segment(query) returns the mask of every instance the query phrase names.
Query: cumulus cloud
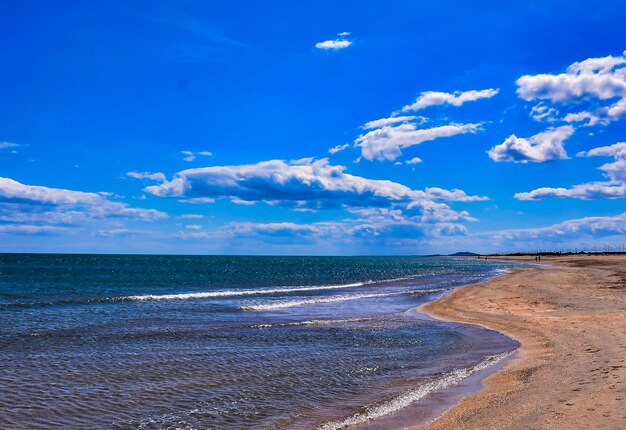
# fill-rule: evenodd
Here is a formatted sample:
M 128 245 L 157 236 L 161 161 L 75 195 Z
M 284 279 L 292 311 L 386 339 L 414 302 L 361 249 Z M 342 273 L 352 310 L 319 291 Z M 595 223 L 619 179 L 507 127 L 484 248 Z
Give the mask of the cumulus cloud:
M 577 157 L 612 157 L 614 161 L 603 165 L 599 167 L 608 180 L 600 182 L 593 182 L 576 185 L 570 188 L 551 188 L 547 187 L 541 188 L 528 192 L 519 193 L 514 196 L 520 200 L 537 200 L 545 198 L 573 198 L 586 200 L 605 199 L 613 199 L 626 197 L 626 142 L 621 142 L 608 146 L 595 148 L 591 150 L 578 153 Z
M 186 156 L 182 160 L 189 162 L 194 161 L 197 157 L 198 156 L 204 156 L 209 157 L 213 155 L 211 152 L 207 151 L 202 151 L 196 152 L 188 150 L 183 150 L 185 151 L 181 151 L 181 153 Z
M 328 50 L 337 50 L 346 48 L 353 43 L 345 38 L 351 34 L 348 32 L 340 32 L 337 39 L 328 40 L 321 42 L 316 43 L 315 47 L 319 49 Z
M 570 137 L 574 131 L 572 126 L 567 125 L 561 127 L 548 129 L 548 130 L 528 138 L 520 138 L 513 134 L 506 139 L 502 144 L 495 146 L 488 151 L 489 157 L 497 162 L 514 162 L 518 163 L 537 162 L 541 162 L 564 159 L 568 158 L 567 154 L 564 147 L 564 141 Z
M 417 145 L 427 141 L 431 141 L 443 137 L 449 137 L 461 134 L 474 133 L 481 129 L 481 124 L 477 123 L 461 124 L 452 124 L 429 128 L 422 129 L 418 129 L 416 124 L 412 123 L 405 123 L 395 126 L 386 125 L 382 127 L 368 132 L 359 136 L 355 141 L 355 145 L 361 148 L 361 156 L 368 160 L 388 160 L 393 161 L 402 155 L 402 149 Z
M 274 160 L 245 165 L 219 166 L 185 170 L 177 173 L 172 180 L 146 187 L 144 191 L 159 197 L 166 197 L 187 200 L 228 198 L 238 204 L 251 204 L 258 202 L 300 210 L 344 209 L 351 211 L 369 208 L 398 209 L 417 217 L 423 222 L 445 222 L 463 220 L 472 220 L 468 213 L 455 211 L 443 202 L 472 202 L 486 200 L 486 197 L 468 195 L 460 189 L 449 190 L 433 187 L 422 190 L 415 190 L 401 184 L 386 180 L 374 180 L 346 173 L 344 166 L 330 165 L 327 159 L 317 160 L 308 158 L 294 161 Z
M 471 102 L 481 99 L 491 98 L 498 94 L 499 90 L 490 88 L 485 90 L 456 91 L 452 93 L 433 91 L 422 92 L 415 102 L 402 108 L 402 112 L 416 111 L 424 109 L 432 106 L 443 105 L 445 104 L 458 107 L 467 102 Z
M 21 231 L 16 227 L 23 226 L 23 232 L 54 232 L 60 230 L 55 226 L 78 226 L 92 220 L 115 219 L 127 219 L 151 221 L 168 217 L 165 213 L 153 209 L 133 208 L 122 202 L 111 200 L 111 193 L 94 193 L 41 186 L 26 185 L 9 178 L 0 178 L 0 223 L 12 224 L 12 228 L 7 227 L 2 231 Z M 36 230 L 34 226 L 42 227 Z
M 573 109 L 559 120 L 571 123 L 582 123 L 589 126 L 600 124 L 604 125 L 621 118 L 626 114 L 626 61 L 626 54 L 618 56 L 609 56 L 598 58 L 592 58 L 571 64 L 564 73 L 556 74 L 549 74 L 527 75 L 520 77 L 516 82 L 518 86 L 517 93 L 523 100 L 548 102 Z M 538 120 L 555 119 L 556 110 L 552 111 L 545 110 L 532 117 Z

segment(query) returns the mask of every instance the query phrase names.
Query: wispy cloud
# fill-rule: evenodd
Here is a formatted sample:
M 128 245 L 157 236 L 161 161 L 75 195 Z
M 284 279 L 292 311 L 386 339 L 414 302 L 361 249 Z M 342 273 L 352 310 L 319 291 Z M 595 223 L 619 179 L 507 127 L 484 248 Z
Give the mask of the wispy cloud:
M 376 120 L 370 121 L 366 123 L 361 127 L 364 129 L 369 129 L 380 128 L 386 126 L 409 122 L 417 119 L 417 116 L 393 116 L 391 117 L 383 118 Z M 425 117 L 419 122 L 425 122 Z
M 0 150 L 4 149 L 13 148 L 19 147 L 21 145 L 11 142 L 4 141 L 0 142 Z
M 131 171 L 127 172 L 127 176 L 137 179 L 142 179 L 162 182 L 166 180 L 165 174 L 160 172 L 143 172 Z
M 209 157 L 213 155 L 211 152 L 207 151 L 200 151 L 196 152 L 188 150 L 183 150 L 185 151 L 181 151 L 181 153 L 186 156 L 182 160 L 189 162 L 194 161 L 197 157 L 198 156 L 202 156 Z
M 433 91 L 422 92 L 415 102 L 402 108 L 402 112 L 417 111 L 433 106 L 442 105 L 449 105 L 459 107 L 465 103 L 475 101 L 481 99 L 491 98 L 498 94 L 499 90 L 490 88 L 489 89 L 464 91 L 456 91 L 452 93 Z
M 0 151 L 7 150 L 11 153 L 15 155 L 18 151 L 17 148 L 24 146 L 16 143 L 5 141 L 0 141 Z
M 204 215 L 200 214 L 184 214 L 177 217 L 179 219 L 203 219 L 204 217 Z
M 344 150 L 350 147 L 350 144 L 344 144 L 342 145 L 336 145 L 336 146 L 329 149 L 328 148 L 328 153 L 333 154 L 335 154 Z

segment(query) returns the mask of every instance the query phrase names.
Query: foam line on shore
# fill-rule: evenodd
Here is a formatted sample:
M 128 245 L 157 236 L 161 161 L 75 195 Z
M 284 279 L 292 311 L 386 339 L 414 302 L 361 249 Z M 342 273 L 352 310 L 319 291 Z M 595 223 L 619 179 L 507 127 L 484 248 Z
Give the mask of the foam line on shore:
M 379 280 L 372 280 L 347 284 L 327 285 L 299 286 L 282 288 L 255 289 L 247 290 L 228 290 L 190 293 L 168 294 L 157 295 L 153 294 L 126 296 L 117 298 L 117 300 L 142 301 L 155 300 L 179 300 L 230 297 L 271 294 L 316 291 L 350 288 L 382 283 L 386 283 L 407 280 L 415 278 L 415 276 L 407 277 Z
M 476 365 L 472 367 L 457 369 L 445 373 L 440 377 L 427 382 L 418 387 L 381 403 L 376 404 L 369 407 L 363 412 L 356 413 L 344 419 L 328 422 L 318 427 L 318 430 L 338 430 L 350 426 L 362 424 L 370 420 L 377 419 L 409 406 L 413 403 L 424 398 L 435 391 L 444 389 L 459 383 L 473 374 L 494 365 L 512 354 L 514 352 L 508 352 L 500 354 L 489 356 Z

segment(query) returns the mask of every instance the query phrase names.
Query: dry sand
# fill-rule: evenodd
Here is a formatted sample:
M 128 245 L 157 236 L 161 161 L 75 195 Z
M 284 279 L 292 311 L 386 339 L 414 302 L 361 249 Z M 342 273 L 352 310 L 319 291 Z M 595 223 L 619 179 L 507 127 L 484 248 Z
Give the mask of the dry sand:
M 504 369 L 485 380 L 485 388 L 467 397 L 437 420 L 422 429 L 626 429 L 626 256 L 574 256 L 573 257 L 543 258 L 542 262 L 552 266 L 516 269 L 510 274 L 485 283 L 459 289 L 443 299 L 423 305 L 419 310 L 439 319 L 470 323 L 497 330 L 517 339 L 522 345 L 515 358 Z M 518 260 L 533 262 L 533 257 L 523 257 Z

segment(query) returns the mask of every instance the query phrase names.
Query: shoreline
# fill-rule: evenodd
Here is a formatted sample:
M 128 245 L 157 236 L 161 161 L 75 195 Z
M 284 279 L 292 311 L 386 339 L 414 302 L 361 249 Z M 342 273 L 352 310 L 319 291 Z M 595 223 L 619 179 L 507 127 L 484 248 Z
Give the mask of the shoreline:
M 419 425 L 425 425 L 440 417 L 465 397 L 482 389 L 484 380 L 501 369 L 515 357 L 521 343 L 507 334 L 479 325 L 440 320 L 420 310 L 422 306 L 442 300 L 457 290 L 477 284 L 470 283 L 448 289 L 421 304 L 408 309 L 402 313 L 410 318 L 448 325 L 468 336 L 478 336 L 482 339 L 483 347 L 481 361 L 455 368 L 406 391 L 400 393 L 386 401 L 369 405 L 372 409 L 365 413 L 356 413 L 340 419 L 326 422 L 319 429 L 346 428 L 357 430 L 404 430 Z M 510 275 L 510 271 L 517 268 L 509 268 L 499 273 L 488 276 L 478 283 L 487 283 Z M 512 344 L 510 349 L 504 349 L 503 338 Z M 400 406 L 390 406 L 398 401 L 407 404 Z M 392 408 L 378 415 L 378 408 L 383 409 Z M 365 417 L 373 412 L 374 416 Z M 350 419 L 357 419 L 353 424 Z
M 437 320 L 473 325 L 499 332 L 522 344 L 500 369 L 496 369 L 479 382 L 484 388 L 465 395 L 447 407 L 438 417 L 426 424 L 413 422 L 411 427 L 424 430 L 449 429 L 520 428 L 600 428 L 615 429 L 626 428 L 626 361 L 626 256 L 569 256 L 565 257 L 543 257 L 542 265 L 512 269 L 510 273 L 493 278 L 486 282 L 462 287 L 434 301 L 423 304 L 414 310 Z M 532 257 L 500 257 L 501 260 L 533 263 Z

